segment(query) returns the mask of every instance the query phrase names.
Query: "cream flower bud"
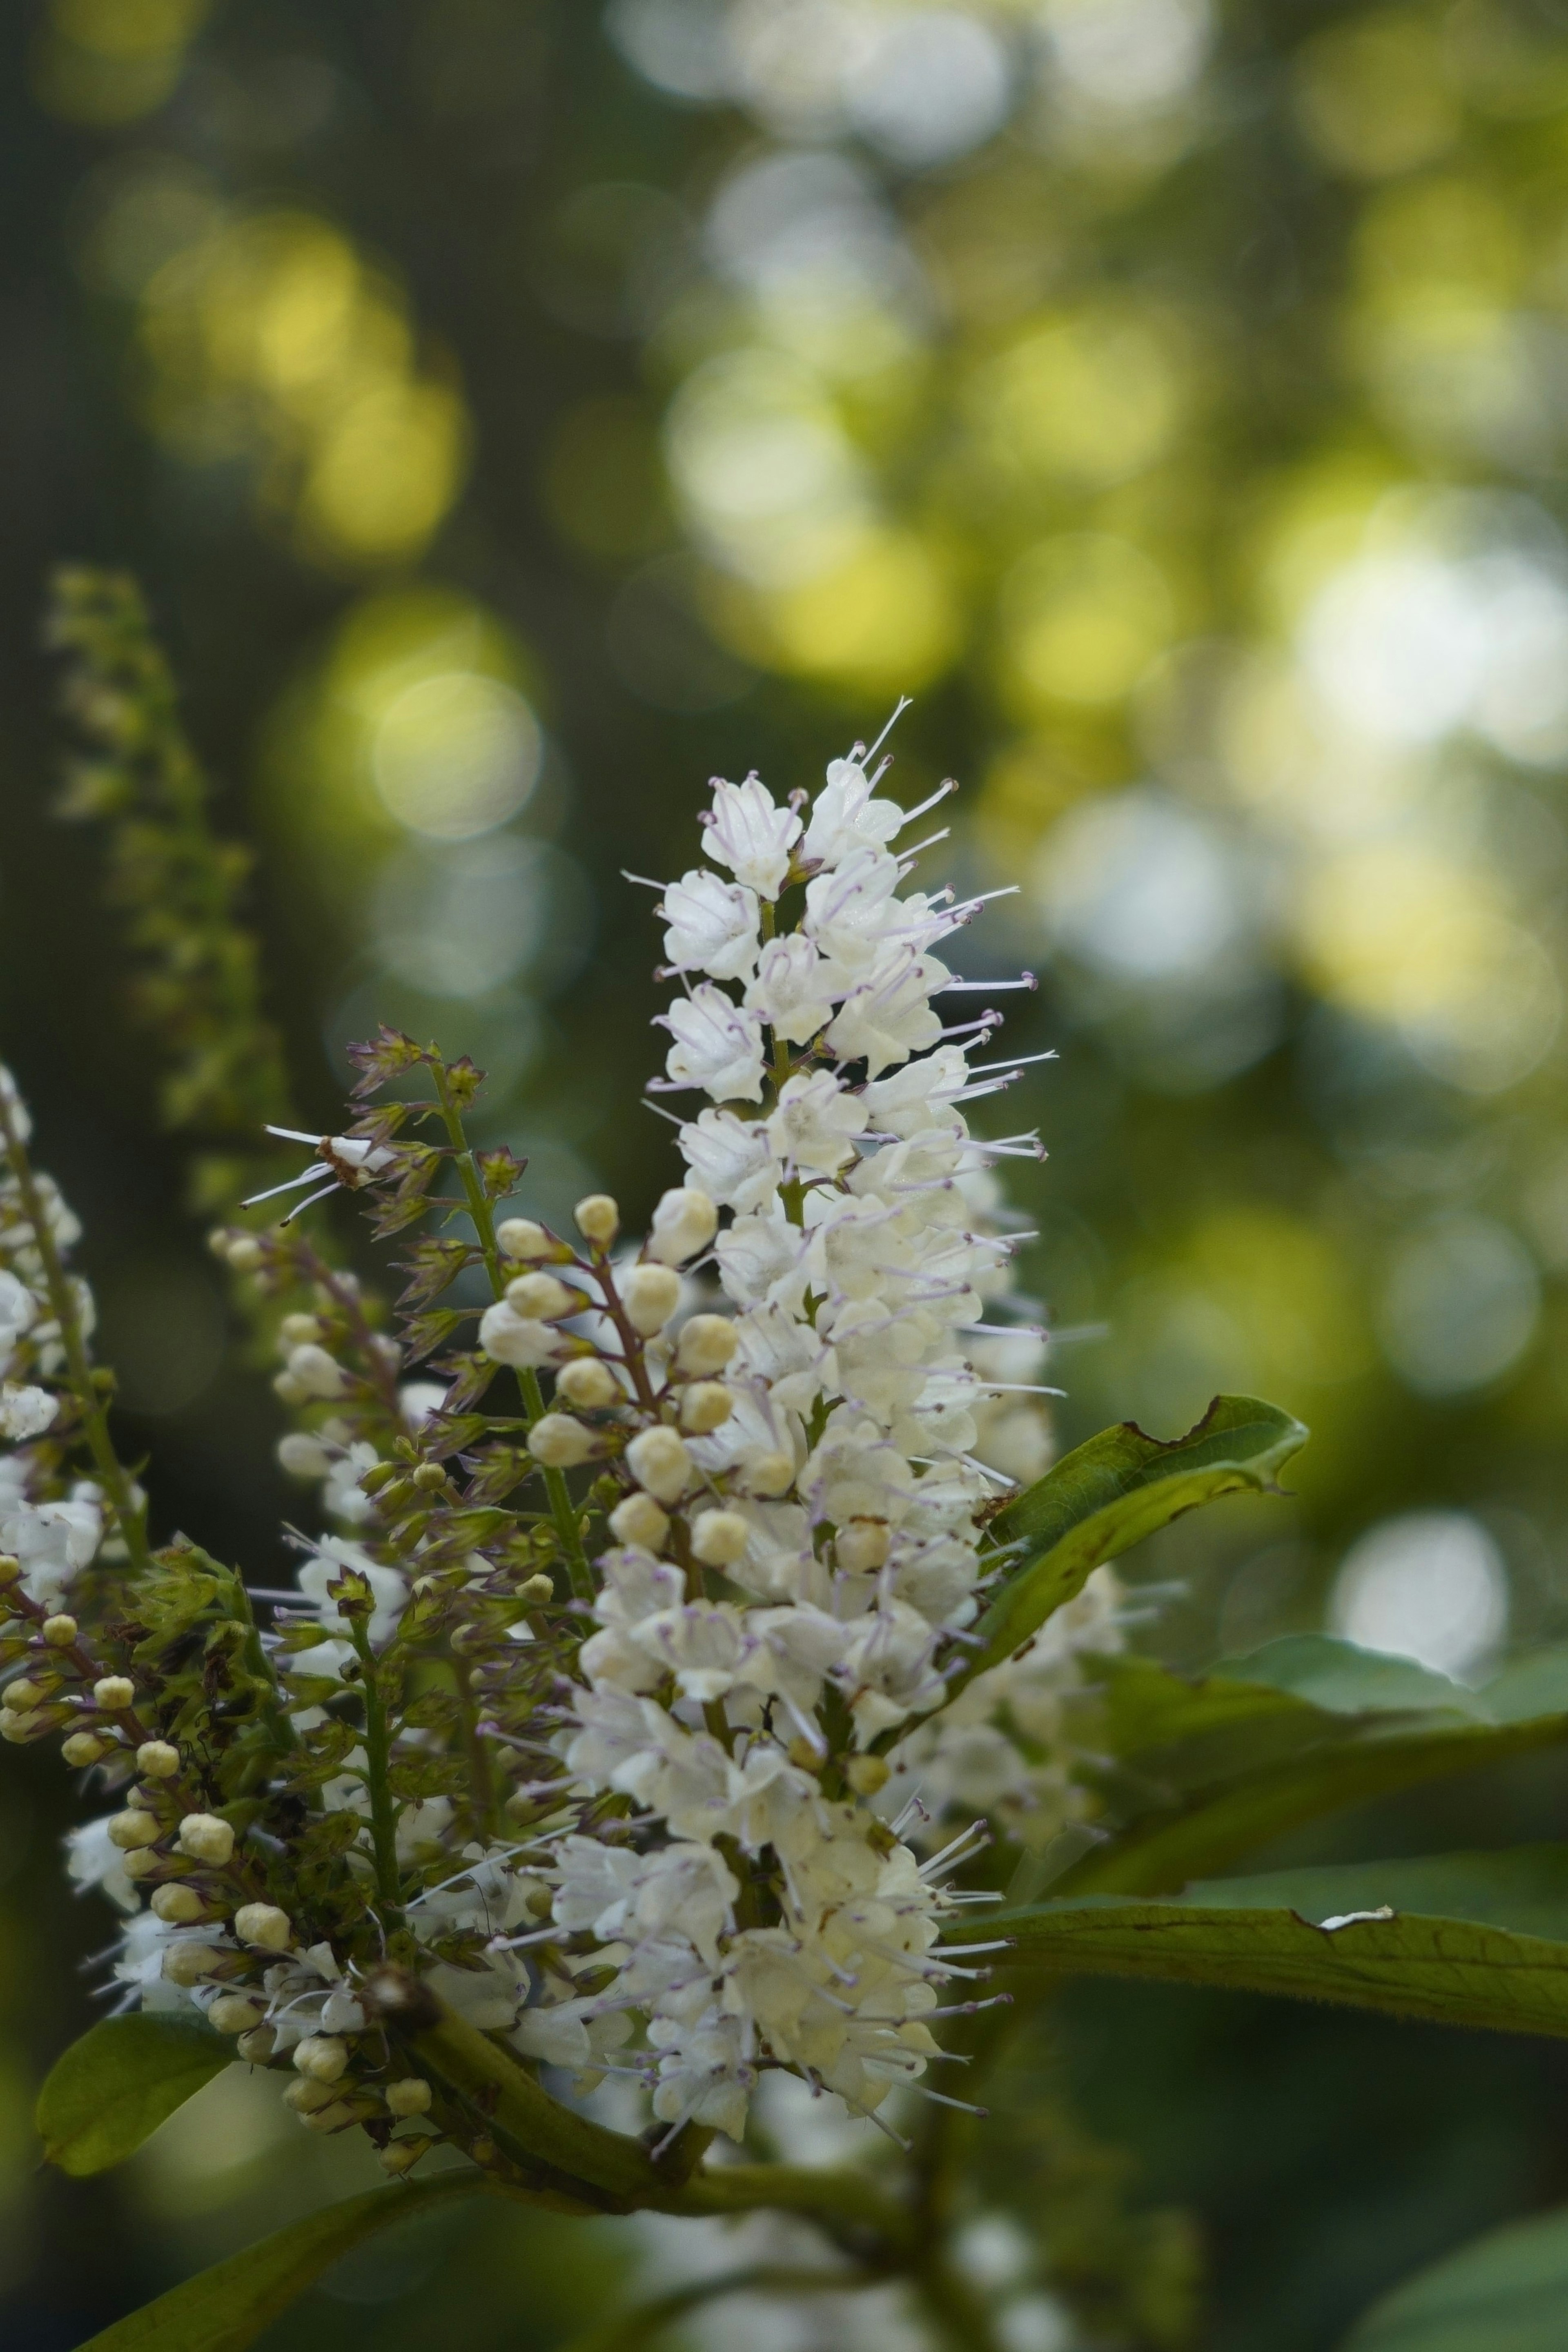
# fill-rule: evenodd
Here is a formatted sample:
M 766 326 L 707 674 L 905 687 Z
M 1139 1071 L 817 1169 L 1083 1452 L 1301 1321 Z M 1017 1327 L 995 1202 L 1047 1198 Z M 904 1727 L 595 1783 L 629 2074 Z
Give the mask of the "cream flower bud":
M 211 2002 L 206 2011 L 208 2022 L 219 2032 L 235 2035 L 246 2033 L 261 2025 L 264 2014 L 263 2007 L 246 1994 L 226 1993 L 220 1995 Z
M 496 1361 L 520 1369 L 538 1369 L 551 1362 L 563 1344 L 561 1336 L 550 1323 L 520 1316 L 508 1301 L 493 1304 L 481 1317 L 479 1330 L 479 1346 Z
M 529 1262 L 542 1260 L 553 1256 L 559 1244 L 540 1224 L 531 1220 L 514 1217 L 503 1221 L 497 1226 L 496 1240 L 502 1254 L 515 1261 Z
M 678 1307 L 680 1296 L 680 1277 L 670 1265 L 645 1263 L 633 1266 L 624 1279 L 621 1295 L 627 1318 L 639 1335 L 650 1338 L 661 1330 Z
M 626 1466 L 641 1486 L 661 1503 L 674 1503 L 683 1492 L 691 1473 L 690 1455 L 678 1433 L 665 1425 L 658 1425 L 641 1433 L 626 1448 Z
M 285 1369 L 287 1377 L 303 1390 L 308 1397 L 331 1400 L 342 1395 L 347 1384 L 347 1375 L 332 1356 L 322 1347 L 312 1341 L 292 1347 Z
M 107 1752 L 106 1744 L 91 1732 L 73 1733 L 63 1741 L 61 1753 L 65 1761 L 72 1767 L 87 1767 L 97 1761 Z
M 839 1568 L 853 1572 L 871 1572 L 882 1567 L 887 1559 L 890 1545 L 890 1530 L 885 1521 L 865 1518 L 852 1518 L 838 1528 L 836 1539 L 836 1555 Z
M 608 1194 L 598 1193 L 587 1196 L 575 1205 L 574 1219 L 580 1231 L 592 1244 L 602 1248 L 606 1247 L 616 1239 L 620 1221 L 618 1205 Z
M 299 2077 L 285 2087 L 281 2095 L 283 2102 L 303 2118 L 339 2104 L 339 2095 L 330 2083 L 313 2080 L 308 2077 Z
M 337 2082 L 345 2071 L 349 2054 L 347 2044 L 336 2036 L 311 2035 L 307 2037 L 295 2046 L 292 2063 L 300 2074 L 317 2083 L 331 2084 Z
M 711 1242 L 718 1229 L 718 1209 L 708 1194 L 694 1187 L 679 1187 L 665 1192 L 656 1209 L 646 1249 L 647 1256 L 669 1265 L 679 1265 L 699 1254 Z
M 224 1957 L 220 1950 L 207 1944 L 181 1943 L 171 1946 L 164 1953 L 162 1972 L 166 1980 L 188 1988 L 199 1983 L 221 1965 Z
M 528 1603 L 540 1603 L 553 1598 L 554 1591 L 553 1580 L 548 1573 L 541 1572 L 531 1577 L 518 1588 L 517 1598 Z
M 23 1743 L 38 1733 L 45 1727 L 37 1716 L 30 1713 L 19 1714 L 8 1707 L 0 1706 L 0 1737 L 17 1744 Z
M 268 1950 L 282 1951 L 289 1949 L 292 1936 L 292 1924 L 289 1914 L 278 1906 L 263 1903 L 251 1903 L 241 1906 L 236 1913 L 233 1925 L 236 1935 L 244 1943 Z
M 428 2112 L 432 2102 L 432 2090 L 428 2081 L 420 2076 L 408 2076 L 385 2084 L 383 2094 L 388 2109 L 395 2116 L 401 2117 L 421 2115 Z
M 193 1888 L 175 1883 L 159 1885 L 151 1898 L 151 1907 L 155 1916 L 168 1924 L 180 1925 L 191 1924 L 202 1916 L 205 1906 L 200 1896 Z
M 850 1759 L 845 1768 L 845 1777 L 851 1789 L 863 1797 L 873 1797 L 884 1787 L 890 1777 L 890 1768 L 883 1758 L 870 1755 L 859 1755 Z
M 46 1617 L 40 1630 L 44 1642 L 51 1647 L 68 1648 L 76 1642 L 79 1630 L 78 1622 L 71 1614 L 61 1612 Z
M 584 1410 L 604 1409 L 622 1400 L 623 1392 L 610 1368 L 597 1357 L 581 1357 L 570 1360 L 557 1372 L 555 1391 L 575 1406 Z
M 185 1816 L 178 1827 L 177 1843 L 182 1852 L 196 1861 L 216 1866 L 225 1866 L 232 1857 L 235 1843 L 235 1832 L 228 1822 L 215 1815 L 198 1812 Z
M 738 1346 L 738 1336 L 732 1320 L 723 1316 L 704 1313 L 692 1316 L 680 1328 L 674 1360 L 679 1371 L 693 1376 L 708 1376 L 721 1370 L 730 1361 Z
M 169 1779 L 179 1773 L 181 1761 L 179 1750 L 169 1742 L 159 1740 L 143 1742 L 137 1749 L 137 1763 L 139 1770 L 153 1779 Z
M 121 1867 L 127 1878 L 137 1879 L 148 1875 L 160 1865 L 160 1857 L 154 1849 L 149 1847 L 130 1850 L 123 1853 Z
M 156 1842 L 160 1834 L 159 1823 L 152 1814 L 137 1808 L 130 1808 L 110 1818 L 106 1833 L 110 1843 L 122 1852 L 150 1846 Z
M 128 1709 L 133 1705 L 135 1694 L 133 1685 L 128 1676 L 108 1675 L 98 1679 L 93 1687 L 93 1698 L 97 1707 L 105 1712 L 119 1712 Z
M 656 1554 L 662 1550 L 669 1533 L 669 1518 L 649 1493 L 638 1492 L 626 1496 L 609 1515 L 608 1527 L 619 1544 L 637 1546 Z
M 508 1285 L 505 1300 L 516 1314 L 525 1318 L 551 1322 L 581 1311 L 586 1303 L 582 1293 L 570 1287 L 552 1274 L 536 1271 L 519 1276 Z
M 302 1406 L 310 1401 L 311 1392 L 286 1369 L 275 1376 L 271 1383 L 275 1395 L 285 1404 L 293 1407 Z
M 416 2137 L 392 2141 L 380 2151 L 378 2160 L 383 2169 L 395 2178 L 409 2172 L 434 2143 L 428 2137 Z
M 752 1530 L 742 1514 L 723 1509 L 708 1510 L 697 1517 L 692 1527 L 691 1548 L 696 1558 L 705 1565 L 719 1567 L 731 1565 L 744 1556 Z
M 43 1704 L 47 1693 L 27 1676 L 18 1676 L 7 1686 L 4 1695 L 4 1704 L 17 1713 L 28 1711 Z
M 321 1478 L 328 1475 L 332 1465 L 332 1456 L 320 1440 L 309 1433 L 296 1431 L 286 1433 L 278 1442 L 277 1457 L 280 1466 L 290 1475 L 304 1478 Z
M 680 1421 L 683 1428 L 695 1434 L 705 1434 L 718 1428 L 730 1419 L 733 1410 L 733 1399 L 729 1390 L 718 1381 L 702 1381 L 692 1383 L 682 1394 L 680 1404 Z
M 320 1342 L 322 1337 L 322 1327 L 316 1316 L 304 1312 L 287 1314 L 281 1320 L 279 1328 L 279 1339 L 284 1344 L 284 1352 L 301 1345 Z
M 237 2055 L 247 2064 L 265 2064 L 273 2053 L 276 2039 L 274 2029 L 268 2024 L 263 2023 L 241 2032 L 237 2043 Z
M 8 1586 L 18 1580 L 21 1572 L 20 1562 L 16 1555 L 8 1553 L 0 1553 L 0 1589 Z
M 548 1468 L 570 1468 L 588 1460 L 597 1450 L 598 1442 L 595 1432 L 567 1414 L 548 1412 L 536 1422 L 527 1435 L 528 1449 L 534 1459 Z
M 261 1244 L 255 1236 L 243 1234 L 229 1242 L 224 1254 L 230 1268 L 237 1273 L 247 1274 L 257 1271 L 263 1263 L 265 1255 Z
M 781 1452 L 769 1451 L 751 1456 L 741 1467 L 741 1482 L 747 1493 L 763 1497 L 777 1496 L 787 1493 L 795 1479 L 795 1465 L 792 1457 Z

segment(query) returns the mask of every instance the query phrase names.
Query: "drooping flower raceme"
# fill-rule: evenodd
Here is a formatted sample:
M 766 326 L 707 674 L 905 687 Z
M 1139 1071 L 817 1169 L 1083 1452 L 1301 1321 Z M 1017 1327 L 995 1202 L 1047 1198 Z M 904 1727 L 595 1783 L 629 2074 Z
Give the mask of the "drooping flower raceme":
M 1013 1292 L 1014 1230 L 993 1171 L 1036 1137 L 972 1138 L 965 1112 L 1022 1070 L 983 1055 L 1001 1015 L 963 1016 L 964 990 L 941 951 L 982 904 L 916 889 L 900 809 L 859 753 L 832 764 L 823 791 L 779 803 L 758 779 L 714 784 L 701 864 L 661 887 L 667 1058 L 651 1088 L 685 1166 L 635 1248 L 605 1195 L 581 1202 L 573 1236 L 497 1209 L 519 1185 L 510 1154 L 470 1150 L 461 1121 L 479 1076 L 387 1031 L 362 1054 L 361 1116 L 289 1187 L 353 1192 L 387 1234 L 422 1225 L 444 1170 L 470 1223 L 426 1225 L 413 1241 L 403 1335 L 291 1225 L 217 1234 L 216 1250 L 258 1292 L 279 1349 L 284 1468 L 315 1486 L 339 1532 L 310 1538 L 289 1584 L 250 1589 L 185 1543 L 149 1552 L 132 1487 L 106 1494 L 79 1475 L 82 1436 L 58 1307 L 9 1193 L 0 1208 L 1 1542 L 14 1559 L 7 1736 L 60 1730 L 120 1804 L 77 1834 L 71 1869 L 130 1914 L 113 1971 L 124 2001 L 195 2005 L 252 2060 L 288 2071 L 290 2104 L 318 2131 L 363 2125 L 398 2171 L 440 2137 L 476 2147 L 476 2116 L 449 2082 L 396 2072 L 383 2022 L 388 1971 L 527 2061 L 640 2083 L 668 2141 L 685 2127 L 741 2135 L 760 2074 L 784 2067 L 866 2115 L 926 2070 L 942 2015 L 975 2000 L 973 1946 L 943 1942 L 984 1817 L 1035 1846 L 1079 1811 L 1068 1718 L 1080 1657 L 1117 1642 L 1110 1586 L 1036 1648 L 947 1701 L 999 1554 L 985 1549 L 992 1506 L 1047 1465 L 1037 1310 Z M 102 1636 L 54 1642 L 43 1621 L 80 1578 L 92 1583 Z M 379 1100 L 386 1080 L 424 1075 L 434 1105 Z M 90 1315 L 73 1291 L 79 1356 Z

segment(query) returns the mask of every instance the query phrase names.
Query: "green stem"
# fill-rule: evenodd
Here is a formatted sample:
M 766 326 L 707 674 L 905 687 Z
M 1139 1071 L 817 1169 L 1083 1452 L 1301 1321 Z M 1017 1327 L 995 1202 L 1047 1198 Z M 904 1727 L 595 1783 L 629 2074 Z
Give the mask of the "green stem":
M 508 1280 L 497 1240 L 492 1208 L 476 1165 L 460 1115 L 452 1101 L 444 1071 L 436 1072 L 439 1111 L 451 1145 L 456 1167 L 495 1297 L 503 1298 Z M 542 1473 L 574 1597 L 592 1601 L 595 1589 L 583 1544 L 577 1515 L 563 1472 L 547 1467 Z M 523 1400 L 525 1423 L 530 1428 L 545 1413 L 545 1403 L 536 1370 L 525 1367 L 516 1374 Z
M 350 1621 L 350 1635 L 361 1664 L 364 1706 L 365 1784 L 370 1796 L 373 1849 L 378 1894 L 384 1906 L 395 1913 L 401 1911 L 401 1885 L 395 1847 L 395 1817 L 389 1778 L 390 1736 L 385 1700 L 380 1685 L 378 1663 L 370 1643 L 367 1624 L 356 1614 Z
M 95 1382 L 70 1283 L 48 1224 L 47 1212 L 16 1119 L 14 1099 L 0 1088 L 0 1131 L 4 1136 L 5 1156 L 15 1176 L 44 1271 L 51 1308 L 60 1331 L 73 1390 L 94 1464 L 107 1491 L 133 1569 L 143 1572 L 153 1565 L 145 1522 L 145 1504 L 137 1502 L 133 1483 L 117 1456 L 109 1429 L 104 1402 Z
M 451 1661 L 456 1685 L 459 1717 L 471 1782 L 474 1833 L 482 1841 L 488 1843 L 496 1833 L 496 1795 L 489 1752 L 478 1731 L 479 1716 L 468 1667 L 456 1654 Z

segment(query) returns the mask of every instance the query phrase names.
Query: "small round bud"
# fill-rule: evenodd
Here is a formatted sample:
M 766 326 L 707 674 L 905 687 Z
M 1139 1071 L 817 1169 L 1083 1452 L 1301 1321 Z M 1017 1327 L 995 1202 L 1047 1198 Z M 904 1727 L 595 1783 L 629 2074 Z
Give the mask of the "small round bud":
M 278 1906 L 263 1903 L 251 1903 L 241 1906 L 235 1915 L 233 1925 L 236 1935 L 244 1943 L 269 1950 L 284 1951 L 289 1948 L 292 1936 L 292 1924 L 289 1914 Z
M 314 2035 L 307 2037 L 296 2045 L 293 2054 L 293 2065 L 300 2074 L 317 2083 L 329 2084 L 338 2082 L 346 2069 L 349 2053 L 347 2044 L 336 2036 Z
M 0 1737 L 14 1744 L 23 1744 L 47 1728 L 41 1717 L 35 1713 L 18 1713 L 8 1707 L 0 1706 Z
M 212 2001 L 206 2011 L 207 2021 L 219 2032 L 234 2035 L 247 2034 L 261 2025 L 264 2014 L 261 2005 L 249 1996 L 239 1993 L 223 1993 Z
M 691 1475 L 691 1457 L 678 1433 L 661 1423 L 641 1433 L 626 1449 L 626 1466 L 641 1486 L 660 1503 L 668 1504 L 678 1500 Z
M 531 1220 L 514 1217 L 500 1222 L 496 1230 L 496 1241 L 502 1254 L 515 1261 L 534 1262 L 549 1258 L 554 1255 L 557 1244 L 542 1226 Z
M 182 1852 L 195 1861 L 221 1868 L 232 1859 L 236 1835 L 231 1825 L 218 1816 L 199 1812 L 188 1815 L 181 1822 L 177 1834 L 177 1843 Z
M 608 1526 L 619 1543 L 640 1546 L 656 1554 L 663 1549 L 669 1533 L 669 1517 L 649 1493 L 638 1492 L 626 1496 L 609 1515 Z
M 732 1358 L 739 1342 L 734 1322 L 723 1316 L 705 1313 L 692 1316 L 680 1328 L 674 1360 L 679 1371 L 691 1376 L 707 1376 L 721 1370 Z
M 20 1562 L 16 1556 L 6 1553 L 0 1553 L 0 1588 L 9 1586 L 17 1580 L 21 1572 Z
M 539 1369 L 552 1362 L 563 1346 L 562 1336 L 552 1324 L 521 1316 L 504 1299 L 486 1309 L 480 1319 L 479 1333 L 479 1345 L 493 1360 L 520 1369 Z
M 319 1343 L 322 1337 L 322 1325 L 314 1315 L 302 1312 L 292 1312 L 283 1317 L 279 1327 L 279 1335 L 287 1350 L 305 1344 Z
M 124 1853 L 121 1866 L 126 1877 L 138 1880 L 147 1876 L 161 1866 L 161 1857 L 153 1848 L 139 1848 Z
M 224 1954 L 208 1944 L 178 1943 L 169 1946 L 163 1956 L 162 1973 L 168 1981 L 188 1988 L 199 1983 L 213 1973 L 222 1963 Z
M 332 1456 L 319 1438 L 306 1432 L 288 1432 L 279 1440 L 276 1451 L 279 1464 L 289 1475 L 306 1479 L 325 1478 L 332 1465 Z
M 427 2113 L 432 2104 L 432 2090 L 428 2081 L 419 2076 L 408 2076 L 385 2084 L 383 2094 L 388 2109 L 400 2118 Z
M 581 1312 L 586 1303 L 584 1294 L 568 1286 L 554 1275 L 537 1270 L 516 1277 L 507 1286 L 506 1300 L 516 1314 L 525 1318 L 551 1322 Z
M 845 1768 L 845 1777 L 850 1788 L 858 1795 L 868 1798 L 875 1796 L 886 1784 L 890 1777 L 890 1768 L 883 1758 L 871 1755 L 859 1755 L 850 1759 Z
M 87 1767 L 98 1761 L 107 1751 L 106 1744 L 91 1732 L 72 1733 L 63 1741 L 61 1753 L 65 1762 L 73 1767 Z
M 586 1461 L 596 1452 L 598 1442 L 594 1432 L 567 1414 L 548 1412 L 533 1424 L 527 1437 L 528 1449 L 533 1458 L 546 1467 L 569 1468 Z
M 540 1572 L 527 1580 L 518 1590 L 517 1598 L 529 1603 L 541 1603 L 554 1599 L 554 1582 L 548 1573 Z
M 608 1365 L 596 1357 L 574 1358 L 562 1367 L 556 1376 L 556 1392 L 580 1410 L 605 1409 L 621 1401 L 624 1393 Z
M 729 1390 L 717 1381 L 701 1381 L 691 1383 L 681 1395 L 680 1419 L 683 1428 L 695 1434 L 709 1433 L 730 1419 L 733 1409 L 733 1399 Z
M 281 2095 L 283 2103 L 303 2117 L 323 2111 L 338 2103 L 339 2095 L 330 2083 L 299 2077 L 286 2086 Z
M 93 1700 L 98 1708 L 106 1713 L 122 1712 L 132 1707 L 135 1696 L 134 1686 L 130 1678 L 122 1675 L 107 1675 L 98 1679 L 93 1687 Z
M 246 1274 L 254 1273 L 262 1265 L 265 1254 L 259 1241 L 253 1235 L 242 1234 L 230 1241 L 225 1254 L 229 1266 L 237 1273 Z
M 310 1342 L 292 1347 L 288 1359 L 286 1376 L 304 1391 L 306 1397 L 328 1400 L 339 1398 L 347 1387 L 347 1375 L 332 1356 L 322 1346 Z
M 789 1761 L 799 1769 L 815 1774 L 820 1772 L 825 1760 L 825 1750 L 798 1734 L 788 1742 L 786 1752 Z
M 75 1643 L 79 1631 L 78 1622 L 71 1614 L 61 1612 L 46 1617 L 40 1629 L 43 1641 L 50 1646 L 62 1649 L 68 1648 Z
M 658 1334 L 675 1312 L 680 1298 L 680 1277 L 671 1266 L 645 1263 L 633 1266 L 622 1283 L 622 1300 L 628 1320 L 638 1334 L 646 1338 Z
M 447 1474 L 440 1463 L 433 1461 L 420 1462 L 412 1473 L 412 1482 L 415 1487 L 427 1493 L 438 1491 L 447 1485 Z
M 428 2137 L 416 2136 L 407 2138 L 391 2141 L 378 2153 L 381 2168 L 394 2178 L 407 2174 L 434 2144 Z
M 721 1509 L 705 1511 L 697 1517 L 692 1527 L 691 1549 L 696 1558 L 705 1565 L 720 1567 L 731 1565 L 744 1556 L 752 1532 L 747 1521 L 739 1513 Z
M 151 1907 L 155 1916 L 168 1924 L 178 1925 L 192 1924 L 203 1916 L 205 1907 L 201 1896 L 192 1888 L 174 1882 L 159 1885 L 151 1898 Z
M 741 1467 L 741 1482 L 746 1492 L 760 1496 L 777 1496 L 785 1494 L 794 1482 L 796 1467 L 792 1457 L 781 1452 L 767 1452 L 750 1457 Z
M 205 1245 L 213 1255 L 219 1258 L 226 1258 L 230 1245 L 230 1237 L 227 1228 L 217 1226 L 208 1230 L 205 1238 Z
M 280 1402 L 291 1407 L 300 1407 L 310 1402 L 311 1391 L 289 1371 L 286 1370 L 274 1376 L 271 1385 L 274 1392 Z
M 709 1194 L 694 1187 L 680 1187 L 665 1192 L 656 1209 L 645 1255 L 671 1266 L 685 1263 L 708 1246 L 718 1230 L 718 1209 Z
M 848 1572 L 868 1573 L 880 1569 L 886 1562 L 890 1546 L 890 1530 L 886 1521 L 869 1518 L 852 1518 L 839 1528 L 836 1538 L 836 1556 L 838 1566 Z
M 140 1770 L 155 1780 L 174 1777 L 180 1770 L 181 1759 L 178 1748 L 167 1741 L 151 1740 L 142 1744 L 137 1750 L 137 1764 Z
M 17 1713 L 26 1712 L 42 1705 L 48 1694 L 28 1677 L 24 1675 L 16 1678 L 8 1685 L 4 1694 L 3 1704 Z
M 137 1808 L 130 1808 L 110 1818 L 106 1833 L 110 1843 L 122 1852 L 153 1846 L 161 1834 L 159 1823 L 152 1814 Z
M 469 2148 L 470 2158 L 476 2164 L 482 2167 L 492 2165 L 498 2160 L 499 2151 L 495 2143 L 487 2137 L 481 2137 L 471 2142 Z
M 595 1246 L 605 1248 L 615 1240 L 620 1223 L 618 1206 L 611 1196 L 601 1192 L 587 1196 L 577 1203 L 574 1214 L 579 1231 Z
M 272 2056 L 276 2040 L 275 2031 L 271 2025 L 264 2023 L 245 2031 L 239 2036 L 237 2042 L 237 2053 L 246 2063 L 265 2064 Z

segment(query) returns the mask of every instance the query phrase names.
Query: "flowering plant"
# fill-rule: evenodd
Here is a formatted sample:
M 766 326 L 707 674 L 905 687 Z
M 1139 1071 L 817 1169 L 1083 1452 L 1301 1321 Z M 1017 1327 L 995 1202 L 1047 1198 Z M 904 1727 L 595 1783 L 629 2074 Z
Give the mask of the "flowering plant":
M 718 781 L 704 819 L 706 862 L 656 889 L 671 997 L 665 1075 L 683 1168 L 638 1243 L 599 1193 L 559 1233 L 529 1214 L 526 1169 L 467 1134 L 480 1073 L 387 1029 L 364 1047 L 345 1129 L 211 1236 L 279 1354 L 284 1467 L 317 1490 L 329 1531 L 301 1538 L 292 1586 L 261 1590 L 185 1538 L 154 1542 L 142 1490 L 117 1454 L 72 1214 L 31 1157 L 28 1115 L 9 1076 L 0 1086 L 1 1735 L 19 1744 L 57 1737 L 93 1801 L 68 1864 L 120 1913 L 110 2015 L 60 2060 L 39 2104 L 48 2153 L 79 2175 L 115 2161 L 231 2060 L 269 2071 L 308 2129 L 367 2135 L 398 2186 L 288 2232 L 154 2305 L 182 2345 L 239 2346 L 349 2243 L 426 2203 L 482 2190 L 568 2213 L 782 2214 L 816 2233 L 818 2261 L 777 2273 L 782 2289 L 904 2281 L 934 2341 L 984 2347 L 996 2318 L 952 2252 L 971 2105 L 930 2080 L 943 2059 L 984 2070 L 1021 2007 L 1083 1968 L 1264 1987 L 1471 2021 L 1541 2023 L 1544 1994 L 1499 1929 L 1483 1957 L 1386 1902 L 1322 1908 L 1188 1883 L 1313 1812 L 1565 1730 L 1562 1706 L 1486 1712 L 1441 1689 L 1372 1688 L 1346 1644 L 1282 1644 L 1196 1686 L 1128 1654 L 1113 1557 L 1184 1509 L 1273 1478 L 1306 1433 L 1274 1407 L 1227 1398 L 1173 1444 L 1121 1427 L 1050 1465 L 1038 1313 L 1013 1286 L 1018 1234 L 993 1171 L 1037 1137 L 975 1138 L 966 1114 L 1023 1075 L 1022 1060 L 981 1060 L 1001 1016 L 942 1019 L 962 982 L 938 952 L 981 907 L 915 887 L 905 813 L 858 745 L 813 797 Z M 65 636 L 88 661 L 137 665 L 141 697 L 77 704 L 103 739 L 95 810 L 112 816 L 167 779 L 173 740 L 135 607 L 89 581 L 67 602 Z M 880 2162 L 826 2168 L 767 2154 L 772 2084 L 883 2126 Z M 297 1221 L 343 1193 L 404 1253 L 396 1321 Z M 163 814 L 205 855 L 199 800 Z

